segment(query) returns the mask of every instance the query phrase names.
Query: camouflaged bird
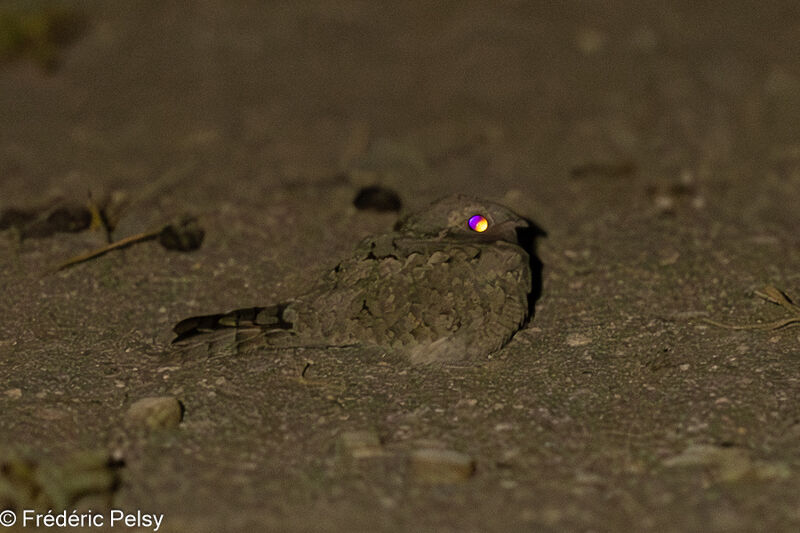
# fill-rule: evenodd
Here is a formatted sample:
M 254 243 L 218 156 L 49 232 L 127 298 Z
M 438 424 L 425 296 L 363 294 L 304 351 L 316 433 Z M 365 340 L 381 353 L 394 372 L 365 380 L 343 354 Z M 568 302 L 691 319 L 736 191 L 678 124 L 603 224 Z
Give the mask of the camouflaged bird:
M 415 364 L 483 357 L 502 348 L 527 320 L 532 279 L 528 253 L 520 243 L 519 232 L 529 228 L 529 222 L 502 205 L 462 195 L 451 195 L 399 220 L 393 232 L 367 238 L 358 245 L 351 257 L 342 261 L 323 276 L 317 285 L 307 293 L 281 304 L 235 310 L 228 313 L 186 318 L 174 327 L 177 345 L 224 344 L 230 347 L 254 343 L 269 346 L 337 346 L 356 345 L 375 346 L 402 353 Z

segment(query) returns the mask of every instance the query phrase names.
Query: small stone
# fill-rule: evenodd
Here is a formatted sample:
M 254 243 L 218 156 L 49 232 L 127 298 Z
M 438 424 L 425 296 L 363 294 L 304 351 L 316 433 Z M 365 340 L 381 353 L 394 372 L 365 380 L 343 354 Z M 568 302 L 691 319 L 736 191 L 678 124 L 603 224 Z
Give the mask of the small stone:
M 411 454 L 410 459 L 412 474 L 417 481 L 435 484 L 444 484 L 462 482 L 470 478 L 475 473 L 475 462 L 470 456 L 456 451 L 426 448 L 416 450 Z
M 27 452 L 3 447 L 0 451 L 0 506 L 6 509 L 51 509 L 50 513 L 76 507 L 83 508 L 88 504 L 94 507 L 107 507 L 110 503 L 113 493 L 119 485 L 118 472 L 119 464 L 113 462 L 105 450 L 83 450 L 72 454 L 53 463 Z M 11 526 L 13 522 L 0 525 Z
M 566 343 L 572 347 L 576 347 L 586 345 L 591 343 L 592 341 L 591 337 L 585 335 L 580 333 L 572 333 L 566 336 Z
M 127 415 L 127 420 L 136 425 L 140 425 L 152 430 L 173 428 L 178 426 L 181 421 L 183 414 L 183 407 L 178 399 L 171 397 L 149 397 L 141 399 L 133 403 L 128 410 Z
M 371 210 L 381 212 L 395 212 L 400 210 L 402 206 L 402 202 L 398 194 L 394 191 L 388 188 L 378 185 L 374 185 L 361 188 L 352 202 L 358 210 Z
M 661 214 L 670 214 L 674 212 L 675 208 L 675 199 L 665 194 L 657 194 L 653 199 L 654 204 L 657 211 Z
M 603 48 L 607 40 L 606 35 L 601 31 L 595 28 L 584 28 L 576 34 L 576 43 L 578 48 L 584 55 L 589 56 L 595 54 Z
M 356 459 L 380 456 L 384 454 L 379 436 L 374 431 L 364 430 L 360 431 L 347 431 L 340 434 L 337 444 L 340 450 L 345 453 Z
M 62 409 L 45 407 L 36 410 L 33 412 L 33 416 L 40 419 L 49 421 L 62 420 L 70 417 L 70 412 Z
M 388 496 L 381 496 L 378 500 L 381 505 L 384 509 L 392 509 L 397 506 L 397 502 L 395 499 Z
M 664 250 L 660 259 L 659 260 L 659 266 L 670 266 L 676 264 L 680 256 L 680 252 L 673 250 Z
M 713 478 L 720 482 L 735 482 L 745 479 L 779 479 L 791 476 L 791 470 L 786 463 L 761 461 L 751 459 L 747 450 L 740 448 L 709 445 L 691 445 L 680 454 L 669 458 L 663 461 L 664 466 L 669 468 L 678 467 L 702 467 L 710 471 Z
M 22 394 L 22 390 L 19 388 L 10 388 L 12 389 L 7 389 L 4 393 L 8 398 L 13 399 L 17 399 L 21 398 Z
M 175 250 L 184 252 L 193 251 L 200 247 L 204 238 L 204 230 L 199 224 L 196 218 L 188 215 L 184 215 L 164 227 L 158 236 L 159 243 L 165 248 L 171 250 Z

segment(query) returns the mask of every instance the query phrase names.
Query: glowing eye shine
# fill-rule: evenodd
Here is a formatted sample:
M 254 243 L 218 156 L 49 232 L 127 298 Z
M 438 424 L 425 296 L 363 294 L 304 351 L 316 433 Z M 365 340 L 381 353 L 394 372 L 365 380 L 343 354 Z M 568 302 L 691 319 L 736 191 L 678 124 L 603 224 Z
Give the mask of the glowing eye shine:
M 489 225 L 488 220 L 484 216 L 480 215 L 475 215 L 470 217 L 468 221 L 468 226 L 473 230 L 477 232 L 483 232 L 487 230 Z

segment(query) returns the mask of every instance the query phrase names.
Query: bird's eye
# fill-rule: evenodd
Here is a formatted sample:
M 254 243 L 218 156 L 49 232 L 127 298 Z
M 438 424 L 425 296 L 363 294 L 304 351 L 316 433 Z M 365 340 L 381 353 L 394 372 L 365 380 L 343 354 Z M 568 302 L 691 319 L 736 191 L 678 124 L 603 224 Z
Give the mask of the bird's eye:
M 487 219 L 483 216 L 478 214 L 473 216 L 469 218 L 468 222 L 468 226 L 474 231 L 481 233 L 488 229 L 489 223 Z

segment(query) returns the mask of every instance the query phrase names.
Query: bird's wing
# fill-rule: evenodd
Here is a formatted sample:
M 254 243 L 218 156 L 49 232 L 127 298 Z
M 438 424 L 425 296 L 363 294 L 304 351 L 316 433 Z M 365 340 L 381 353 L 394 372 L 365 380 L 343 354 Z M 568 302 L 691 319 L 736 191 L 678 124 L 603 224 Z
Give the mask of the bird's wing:
M 527 298 L 531 285 L 527 254 L 517 246 L 501 244 L 484 245 L 443 243 L 433 240 L 395 241 L 391 246 L 368 242 L 360 247 L 361 254 L 340 263 L 322 279 L 318 289 L 300 298 L 288 308 L 285 314 L 298 336 L 326 339 L 334 344 L 364 343 L 395 347 L 402 347 L 465 334 L 477 340 L 487 353 L 501 347 L 521 325 L 527 317 Z

